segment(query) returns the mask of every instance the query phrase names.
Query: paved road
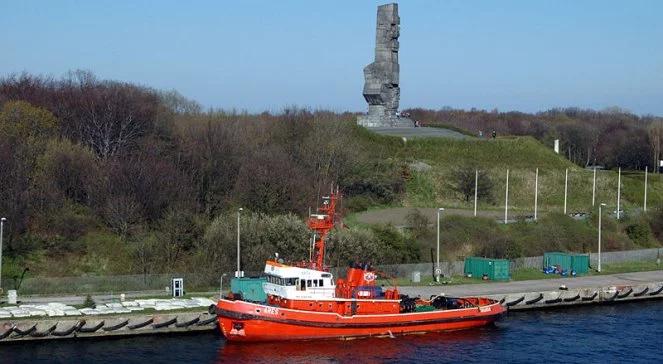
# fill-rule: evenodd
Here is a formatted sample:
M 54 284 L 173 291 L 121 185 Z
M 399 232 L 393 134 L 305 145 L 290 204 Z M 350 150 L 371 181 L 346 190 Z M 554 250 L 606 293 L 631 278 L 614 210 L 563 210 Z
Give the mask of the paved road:
M 86 298 L 86 295 L 42 295 L 18 296 L 19 301 L 24 304 L 44 304 L 52 302 L 65 303 L 63 304 L 76 305 L 83 304 Z M 160 290 L 158 291 L 150 291 L 128 292 L 124 295 L 127 300 L 140 298 L 143 297 L 150 297 L 168 299 L 172 297 L 164 293 Z M 90 297 L 97 303 L 101 303 L 116 302 L 120 300 L 120 293 L 116 294 L 94 294 Z M 218 298 L 218 292 L 195 292 L 183 298 L 198 297 L 214 297 Z
M 433 208 L 393 207 L 366 211 L 357 213 L 356 217 L 359 222 L 366 224 L 391 224 L 397 226 L 403 226 L 407 225 L 407 216 L 415 209 L 428 218 L 433 223 L 436 219 L 437 209 Z M 504 211 L 494 210 L 477 211 L 478 216 L 489 218 L 493 218 L 499 222 L 503 222 Z M 473 210 L 467 209 L 446 208 L 443 214 L 450 215 L 456 215 L 469 217 L 473 216 Z M 510 218 L 521 219 L 534 213 L 510 212 Z M 540 216 L 546 213 L 539 211 Z
M 383 128 L 368 128 L 372 131 L 383 135 L 398 136 L 407 138 L 436 137 L 443 137 L 455 139 L 467 139 L 471 137 L 453 130 L 443 128 L 423 127 L 396 128 L 388 127 Z
M 444 293 L 450 296 L 471 296 L 550 291 L 558 289 L 562 284 L 566 285 L 569 289 L 574 289 L 617 286 L 625 286 L 653 282 L 659 282 L 663 283 L 663 270 L 643 272 L 596 276 L 522 281 L 516 281 L 500 283 L 472 284 L 448 286 L 415 286 L 399 287 L 400 292 L 413 296 L 420 295 L 423 297 L 429 297 L 430 295 Z

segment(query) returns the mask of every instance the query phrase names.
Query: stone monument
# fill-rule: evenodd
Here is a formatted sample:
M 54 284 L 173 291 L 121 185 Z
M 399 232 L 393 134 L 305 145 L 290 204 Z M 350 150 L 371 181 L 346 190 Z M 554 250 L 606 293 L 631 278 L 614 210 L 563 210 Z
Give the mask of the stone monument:
M 375 61 L 364 68 L 364 76 L 365 80 L 363 95 L 368 104 L 368 114 L 359 116 L 357 120 L 358 124 L 367 127 L 412 127 L 413 123 L 410 119 L 400 116 L 398 112 L 400 92 L 399 81 L 399 65 L 398 60 L 400 21 L 398 13 L 398 4 L 394 3 L 378 6 L 377 15 Z

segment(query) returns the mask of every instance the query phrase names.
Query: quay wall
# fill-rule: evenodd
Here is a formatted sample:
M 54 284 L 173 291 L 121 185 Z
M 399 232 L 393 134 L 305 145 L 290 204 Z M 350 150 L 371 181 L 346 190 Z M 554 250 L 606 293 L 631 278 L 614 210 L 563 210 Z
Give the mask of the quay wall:
M 11 342 L 62 339 L 101 338 L 108 337 L 184 333 L 207 332 L 217 330 L 217 323 L 216 316 L 206 312 L 182 312 L 184 313 L 117 315 L 66 317 L 51 317 L 10 319 L 0 319 L 0 344 Z

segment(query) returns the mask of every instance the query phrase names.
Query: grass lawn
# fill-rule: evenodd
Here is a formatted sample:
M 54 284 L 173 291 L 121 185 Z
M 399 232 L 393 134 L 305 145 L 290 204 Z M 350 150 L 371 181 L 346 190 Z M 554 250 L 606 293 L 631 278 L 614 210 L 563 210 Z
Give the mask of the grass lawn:
M 591 269 L 588 273 L 587 276 L 649 271 L 653 271 L 663 269 L 663 266 L 657 264 L 653 261 L 647 262 L 629 262 L 606 265 L 602 266 L 602 272 L 597 272 Z M 541 270 L 534 268 L 524 268 L 516 270 L 511 273 L 511 281 L 535 280 L 546 279 L 564 278 L 559 275 L 551 274 L 544 274 Z M 413 283 L 409 278 L 399 278 L 395 280 L 378 280 L 378 284 L 382 284 L 389 286 L 395 283 L 399 286 L 418 286 L 437 285 L 431 276 L 422 276 L 420 283 Z M 484 281 L 479 278 L 469 278 L 462 276 L 454 276 L 450 278 L 446 277 L 442 278 L 440 285 L 453 285 L 503 282 L 505 281 Z

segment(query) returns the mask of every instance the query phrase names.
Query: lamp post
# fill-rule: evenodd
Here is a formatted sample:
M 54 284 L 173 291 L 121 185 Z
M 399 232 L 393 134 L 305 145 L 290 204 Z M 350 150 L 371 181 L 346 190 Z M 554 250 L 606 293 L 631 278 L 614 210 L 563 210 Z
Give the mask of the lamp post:
M 238 212 L 237 213 L 237 270 L 235 274 L 236 277 L 239 278 L 241 277 L 240 258 L 240 215 L 243 210 L 243 208 L 239 208 Z
M 538 180 L 539 170 L 540 169 L 536 168 L 535 177 L 535 191 L 534 210 L 534 220 L 537 221 L 538 201 Z
M 566 216 L 567 212 L 567 204 L 568 186 L 568 167 L 565 171 L 565 178 L 564 197 L 564 213 Z
M 4 224 L 7 219 L 3 216 L 0 220 L 0 292 L 2 292 L 2 250 L 3 244 L 4 228 Z
M 620 220 L 621 213 L 620 210 L 620 206 L 621 186 L 621 167 L 619 167 L 618 174 L 618 180 L 617 199 L 617 210 L 616 214 L 617 220 Z
M 436 283 L 440 281 L 441 268 L 440 270 L 440 216 L 441 214 L 444 210 L 444 208 L 438 208 L 437 211 L 437 245 L 436 264 L 435 275 Z
M 602 202 L 599 206 L 598 225 L 598 260 L 597 271 L 601 273 L 601 232 L 602 212 L 602 207 L 606 206 L 606 204 Z
M 219 297 L 220 299 L 223 298 L 223 281 L 225 276 L 227 276 L 227 274 L 225 273 L 223 273 L 220 278 L 220 292 Z
M 509 180 L 509 169 L 507 169 L 506 172 L 506 178 L 505 197 L 505 205 L 504 220 L 504 224 L 507 224 L 508 220 L 508 200 L 509 192 L 508 194 Z
M 477 214 L 477 210 L 478 194 L 478 170 L 479 169 L 475 170 L 475 180 L 474 199 L 474 215 L 476 218 Z
M 593 178 L 592 197 L 592 206 L 595 206 L 596 187 L 596 167 L 594 167 L 593 170 Z
M 647 195 L 648 171 L 648 166 L 645 166 L 645 171 L 644 190 L 644 196 L 643 209 L 645 213 L 647 210 Z

